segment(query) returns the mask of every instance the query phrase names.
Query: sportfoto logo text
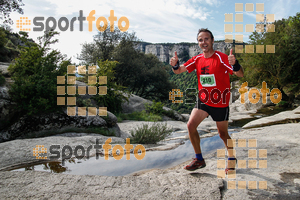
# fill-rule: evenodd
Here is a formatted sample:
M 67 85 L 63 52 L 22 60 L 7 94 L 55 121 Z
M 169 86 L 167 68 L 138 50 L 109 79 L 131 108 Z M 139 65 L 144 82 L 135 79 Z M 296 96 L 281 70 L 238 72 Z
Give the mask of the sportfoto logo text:
M 61 31 L 67 31 L 69 28 L 69 31 L 74 31 L 74 24 L 78 19 L 79 23 L 79 31 L 83 31 L 83 23 L 88 20 L 88 32 L 92 32 L 95 25 L 99 32 L 103 32 L 107 29 L 108 25 L 108 20 L 110 24 L 110 31 L 114 33 L 114 22 L 117 21 L 119 30 L 123 32 L 127 31 L 130 25 L 129 21 L 127 17 L 123 16 L 118 19 L 114 14 L 114 10 L 110 10 L 110 15 L 107 20 L 106 18 L 102 16 L 97 18 L 95 17 L 96 11 L 92 10 L 87 17 L 83 16 L 83 11 L 80 9 L 78 17 L 74 17 L 70 20 L 65 17 L 60 17 L 58 20 L 53 17 L 49 17 L 45 19 L 45 17 L 39 16 L 33 18 L 33 24 L 34 26 L 32 30 L 35 31 L 54 30 L 58 29 Z M 20 29 L 20 31 L 31 31 L 31 20 L 28 19 L 28 17 L 20 17 L 20 19 L 16 21 L 16 28 Z
M 118 160 L 122 159 L 125 154 L 126 156 L 126 160 L 130 160 L 130 151 L 133 150 L 134 157 L 138 160 L 142 160 L 146 154 L 146 150 L 143 145 L 139 144 L 134 147 L 130 142 L 130 138 L 126 138 L 126 143 L 123 148 L 121 145 L 117 144 L 112 147 L 111 143 L 113 139 L 108 138 L 103 145 L 99 143 L 99 139 L 96 139 L 95 145 L 89 145 L 86 149 L 81 145 L 77 145 L 74 149 L 68 145 L 63 145 L 62 149 L 60 145 L 50 145 L 49 152 L 47 148 L 44 147 L 44 145 L 37 145 L 33 150 L 33 156 L 37 159 L 46 159 L 55 160 L 62 159 L 62 165 L 64 165 L 65 160 L 69 159 L 73 157 L 80 160 L 84 158 L 89 159 L 90 157 L 90 151 L 94 148 L 96 151 L 96 160 L 98 160 L 100 155 L 104 155 L 104 159 L 107 160 L 109 159 L 109 151 L 111 148 L 111 154 L 114 159 Z M 100 152 L 101 148 L 104 152 Z M 50 153 L 50 156 L 47 154 Z

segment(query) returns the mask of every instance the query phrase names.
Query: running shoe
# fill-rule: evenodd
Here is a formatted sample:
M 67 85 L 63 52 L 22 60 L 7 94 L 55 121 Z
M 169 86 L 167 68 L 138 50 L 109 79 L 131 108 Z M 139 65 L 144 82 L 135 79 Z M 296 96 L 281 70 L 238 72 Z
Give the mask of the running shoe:
M 226 175 L 231 174 L 231 171 L 233 174 L 233 170 L 234 171 L 236 167 L 237 160 L 235 157 L 234 161 L 235 160 L 234 166 L 232 166 L 230 167 L 232 168 L 228 167 L 225 169 L 225 173 Z
M 198 170 L 196 169 L 204 168 L 206 165 L 205 161 L 204 160 L 204 159 L 201 161 L 196 158 L 193 158 L 193 161 L 188 165 L 183 168 L 190 171 Z

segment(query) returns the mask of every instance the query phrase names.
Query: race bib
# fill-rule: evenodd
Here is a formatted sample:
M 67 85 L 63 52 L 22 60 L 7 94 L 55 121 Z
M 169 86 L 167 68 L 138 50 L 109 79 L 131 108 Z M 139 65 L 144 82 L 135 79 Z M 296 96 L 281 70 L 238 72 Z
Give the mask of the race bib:
M 205 87 L 211 87 L 216 86 L 216 83 L 214 74 L 203 74 L 205 75 L 200 75 L 200 81 L 202 86 Z

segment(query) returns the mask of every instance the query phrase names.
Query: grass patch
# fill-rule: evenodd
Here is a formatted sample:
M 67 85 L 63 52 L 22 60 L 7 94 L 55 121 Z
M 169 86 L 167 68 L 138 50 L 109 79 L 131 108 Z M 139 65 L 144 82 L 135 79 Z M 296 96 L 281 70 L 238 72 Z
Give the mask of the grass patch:
M 176 118 L 174 110 L 165 110 L 163 109 L 164 105 L 162 102 L 157 102 L 153 101 L 152 104 L 147 103 L 145 104 L 146 110 L 146 112 L 151 113 L 152 113 L 156 114 L 160 116 L 164 116 L 164 115 L 176 120 Z
M 120 113 L 116 114 L 117 119 L 118 117 L 118 122 L 122 122 L 123 120 L 127 120 L 146 121 L 154 121 L 152 122 L 158 121 L 162 121 L 163 116 L 167 116 L 173 119 L 176 119 L 175 112 L 172 110 L 164 110 L 163 108 L 164 104 L 160 102 L 157 102 L 153 101 L 152 104 L 146 103 L 145 106 L 145 110 L 138 112 L 137 111 L 129 114 Z
M 122 122 L 124 120 L 128 120 L 145 121 L 162 121 L 162 117 L 156 114 L 150 113 L 148 113 L 144 110 L 140 112 L 135 112 L 128 114 L 120 113 L 116 115 L 118 120 L 118 122 Z
M 131 139 L 132 143 L 139 144 L 155 144 L 160 141 L 164 139 L 171 134 L 172 131 L 173 130 L 168 128 L 166 123 L 162 124 L 163 123 L 155 123 L 151 126 L 148 125 L 150 124 L 144 124 L 140 127 L 138 127 L 134 130 L 131 131 L 132 138 Z

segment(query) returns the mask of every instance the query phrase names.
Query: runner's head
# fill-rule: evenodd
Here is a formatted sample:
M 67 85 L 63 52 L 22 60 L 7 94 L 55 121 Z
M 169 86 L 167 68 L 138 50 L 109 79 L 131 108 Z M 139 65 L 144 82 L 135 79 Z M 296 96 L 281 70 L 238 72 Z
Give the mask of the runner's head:
M 207 53 L 213 51 L 213 47 L 214 39 L 213 34 L 207 29 L 202 29 L 204 28 L 200 29 L 197 36 L 197 40 L 200 48 L 202 49 L 204 53 Z
M 214 37 L 211 31 L 207 29 L 203 28 L 202 28 L 200 29 L 199 30 L 197 36 L 197 42 L 198 40 L 199 35 L 201 32 L 205 32 L 210 33 L 211 39 L 214 40 Z

